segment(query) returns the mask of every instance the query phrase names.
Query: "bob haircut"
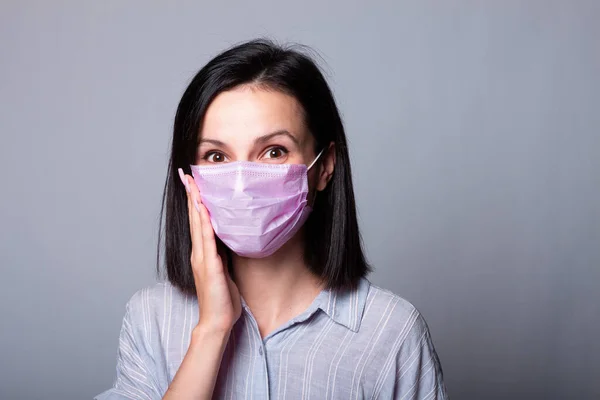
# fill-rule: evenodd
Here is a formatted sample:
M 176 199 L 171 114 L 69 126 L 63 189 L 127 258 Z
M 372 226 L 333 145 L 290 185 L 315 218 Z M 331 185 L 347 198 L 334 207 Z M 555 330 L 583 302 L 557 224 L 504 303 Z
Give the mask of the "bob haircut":
M 217 95 L 241 85 L 252 85 L 282 92 L 295 97 L 303 109 L 306 126 L 316 140 L 315 154 L 333 142 L 335 146 L 336 163 L 332 177 L 326 188 L 316 196 L 313 211 L 303 227 L 305 248 L 304 259 L 311 271 L 321 278 L 328 289 L 350 289 L 356 287 L 360 279 L 372 271 L 365 258 L 358 227 L 347 143 L 342 121 L 331 91 L 322 73 L 310 57 L 292 48 L 282 47 L 268 40 L 253 40 L 236 46 L 219 54 L 196 74 L 182 96 L 175 115 L 171 152 L 161 205 L 157 258 L 157 270 L 160 275 L 161 237 L 164 233 L 164 259 L 168 281 L 186 293 L 196 293 L 193 272 L 191 266 L 191 238 L 189 228 L 186 192 L 178 177 L 177 169 L 181 168 L 191 176 L 190 164 L 194 164 L 203 119 L 210 104 Z M 231 257 L 227 257 L 228 267 L 231 273 Z

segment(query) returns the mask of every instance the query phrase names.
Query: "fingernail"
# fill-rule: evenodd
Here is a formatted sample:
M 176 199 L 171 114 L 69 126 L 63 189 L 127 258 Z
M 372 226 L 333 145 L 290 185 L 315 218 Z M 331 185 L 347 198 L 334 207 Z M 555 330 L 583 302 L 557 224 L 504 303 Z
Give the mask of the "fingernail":
M 190 193 L 190 190 L 189 185 L 182 169 L 183 168 L 179 168 L 178 170 L 179 176 L 186 189 L 187 193 Z
M 199 214 L 200 212 L 199 204 L 197 200 L 198 199 L 194 199 L 193 202 L 196 209 Z

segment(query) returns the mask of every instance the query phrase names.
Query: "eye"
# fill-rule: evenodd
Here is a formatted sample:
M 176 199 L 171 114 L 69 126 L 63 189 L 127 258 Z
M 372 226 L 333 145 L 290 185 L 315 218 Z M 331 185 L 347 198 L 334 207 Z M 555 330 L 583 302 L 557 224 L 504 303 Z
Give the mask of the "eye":
M 205 160 L 212 163 L 221 163 L 226 161 L 226 156 L 222 153 L 214 151 L 210 151 L 212 152 L 207 152 L 203 158 Z
M 272 147 L 267 150 L 264 154 L 264 158 L 271 159 L 278 159 L 284 157 L 289 151 L 283 147 L 279 146 L 275 146 L 277 147 Z

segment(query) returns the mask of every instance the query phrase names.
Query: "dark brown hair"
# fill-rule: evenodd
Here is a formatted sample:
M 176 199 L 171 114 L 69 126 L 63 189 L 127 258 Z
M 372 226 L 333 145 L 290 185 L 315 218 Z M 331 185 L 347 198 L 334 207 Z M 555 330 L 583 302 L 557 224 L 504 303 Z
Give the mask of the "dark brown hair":
M 253 83 L 278 90 L 295 97 L 303 108 L 306 125 L 316 141 L 315 154 L 332 142 L 335 146 L 336 163 L 333 175 L 325 190 L 316 197 L 312 212 L 304 227 L 305 260 L 312 271 L 323 279 L 329 289 L 354 288 L 360 279 L 371 271 L 365 259 L 358 227 L 347 143 L 342 121 L 331 91 L 323 75 L 313 60 L 307 55 L 293 48 L 285 48 L 267 40 L 254 40 L 236 46 L 221 53 L 214 58 L 196 74 L 182 96 L 175 117 L 171 150 L 160 215 L 160 226 L 157 257 L 157 269 L 160 274 L 161 240 L 164 234 L 164 259 L 167 276 L 171 283 L 186 292 L 195 294 L 195 285 L 190 262 L 191 248 L 186 194 L 178 176 L 177 169 L 181 168 L 190 175 L 189 165 L 194 163 L 200 128 L 208 106 L 217 95 L 240 85 Z

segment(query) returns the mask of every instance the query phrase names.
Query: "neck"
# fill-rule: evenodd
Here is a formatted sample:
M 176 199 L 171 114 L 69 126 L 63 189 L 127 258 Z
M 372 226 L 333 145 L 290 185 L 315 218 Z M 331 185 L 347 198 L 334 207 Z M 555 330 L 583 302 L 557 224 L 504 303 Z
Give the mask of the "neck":
M 275 253 L 269 257 L 257 259 L 241 257 L 233 254 L 233 275 L 241 295 L 250 309 L 258 324 L 263 338 L 269 332 L 305 310 L 312 302 L 323 288 L 321 280 L 310 271 L 303 258 L 303 247 L 301 231 Z

